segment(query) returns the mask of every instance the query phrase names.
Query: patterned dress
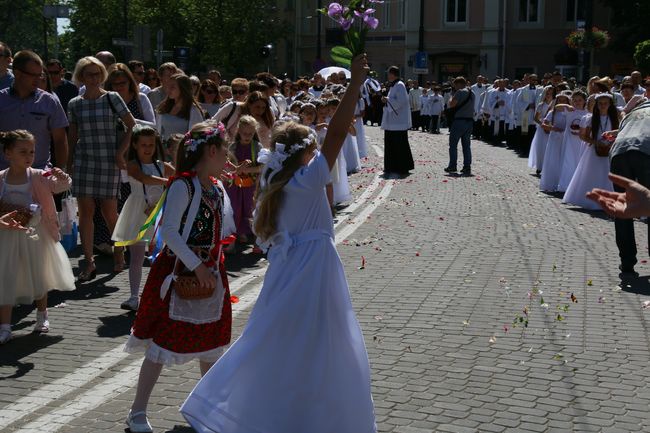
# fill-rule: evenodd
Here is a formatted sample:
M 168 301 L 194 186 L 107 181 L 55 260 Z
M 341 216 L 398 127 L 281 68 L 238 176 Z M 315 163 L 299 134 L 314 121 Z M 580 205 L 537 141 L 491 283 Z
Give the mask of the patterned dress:
M 224 215 L 224 191 L 216 186 L 211 192 L 201 188 L 201 203 L 187 242 L 188 247 L 194 250 L 208 268 L 217 269 L 225 290 L 221 315 L 219 321 L 201 324 L 195 324 L 170 318 L 170 302 L 173 289 L 169 290 L 164 299 L 161 299 L 161 287 L 165 279 L 172 271 L 176 262 L 176 256 L 166 245 L 154 263 L 146 282 L 132 332 L 124 350 L 131 352 L 145 350 L 147 359 L 168 365 L 181 364 L 195 358 L 208 362 L 216 361 L 231 338 L 232 314 L 226 270 L 221 252 L 220 233 Z M 191 198 L 195 192 L 190 178 L 181 178 L 187 185 Z M 182 221 L 180 233 L 185 223 L 188 210 L 186 209 Z
M 115 92 L 108 92 L 95 99 L 86 99 L 81 96 L 72 99 L 68 106 L 70 124 L 76 124 L 78 136 L 78 142 L 74 144 L 73 189 L 74 195 L 78 197 L 89 197 L 103 199 L 116 199 L 118 194 L 120 177 L 120 171 L 116 163 L 116 154 L 119 147 L 118 134 L 116 130 L 117 118 L 127 114 L 129 110 L 120 96 Z M 115 111 L 110 107 L 109 98 L 112 104 Z

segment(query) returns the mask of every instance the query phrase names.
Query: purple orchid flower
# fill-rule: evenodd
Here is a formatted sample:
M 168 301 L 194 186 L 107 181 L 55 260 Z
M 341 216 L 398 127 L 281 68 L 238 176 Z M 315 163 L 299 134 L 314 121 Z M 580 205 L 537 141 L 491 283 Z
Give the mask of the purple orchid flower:
M 364 24 L 368 27 L 372 29 L 376 29 L 380 21 L 372 15 L 376 12 L 375 9 L 369 8 L 363 12 L 355 11 L 355 15 L 363 20 Z
M 337 20 L 342 16 L 343 12 L 343 8 L 340 3 L 333 2 L 335 3 L 331 3 L 328 7 L 328 15 L 330 18 L 337 19 Z

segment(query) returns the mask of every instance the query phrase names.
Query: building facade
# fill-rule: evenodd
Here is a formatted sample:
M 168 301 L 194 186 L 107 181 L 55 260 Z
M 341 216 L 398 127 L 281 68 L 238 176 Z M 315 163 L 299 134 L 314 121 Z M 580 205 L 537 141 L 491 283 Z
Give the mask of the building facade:
M 420 72 L 424 80 L 441 82 L 458 75 L 473 78 L 480 73 L 492 79 L 496 76 L 519 77 L 528 72 L 541 73 L 558 70 L 568 77 L 575 76 L 580 77 L 580 54 L 566 46 L 565 39 L 569 33 L 585 23 L 585 0 L 392 0 L 376 6 L 379 28 L 369 33 L 366 48 L 374 70 L 383 78 L 385 70 L 391 65 L 399 65 L 405 78 L 417 78 Z M 329 49 L 341 41 L 341 32 L 336 23 L 324 16 L 319 16 L 316 11 L 319 6 L 325 7 L 330 1 L 308 0 L 287 0 L 279 7 L 287 20 L 295 23 L 294 38 L 278 49 L 278 67 L 293 76 L 308 75 L 329 63 Z M 627 74 L 633 67 L 631 57 L 602 48 L 592 55 L 590 73 L 615 76 Z M 610 10 L 594 0 L 592 24 L 604 30 L 610 27 Z M 421 32 L 421 15 L 422 21 L 423 56 L 427 64 L 417 62 Z M 319 39 L 321 59 L 317 57 L 319 49 Z

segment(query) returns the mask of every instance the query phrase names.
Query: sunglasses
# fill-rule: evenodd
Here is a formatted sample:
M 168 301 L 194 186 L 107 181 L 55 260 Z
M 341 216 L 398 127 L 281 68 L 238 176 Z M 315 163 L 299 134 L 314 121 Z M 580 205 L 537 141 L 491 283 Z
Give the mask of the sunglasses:
M 46 76 L 44 72 L 38 73 L 31 73 L 21 69 L 14 69 L 24 74 L 34 78 L 45 78 L 45 76 Z
M 246 91 L 248 90 L 240 89 L 232 89 L 232 94 L 235 95 L 244 95 L 249 92 Z

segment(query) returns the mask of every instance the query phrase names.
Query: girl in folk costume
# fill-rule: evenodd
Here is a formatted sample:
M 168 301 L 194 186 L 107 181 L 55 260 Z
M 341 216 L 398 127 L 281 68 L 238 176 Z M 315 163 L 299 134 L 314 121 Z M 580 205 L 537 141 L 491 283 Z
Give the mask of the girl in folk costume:
M 556 95 L 556 91 L 554 87 L 548 85 L 544 90 L 542 101 L 537 106 L 535 112 L 534 121 L 537 126 L 535 130 L 535 134 L 532 141 L 528 160 L 528 167 L 536 169 L 536 174 L 540 175 L 542 171 L 544 157 L 547 145 L 549 134 L 542 126 L 542 123 L 546 116 L 549 108 Z
M 0 144 L 10 168 L 0 171 L 0 214 L 15 220 L 22 226 L 29 227 L 29 231 L 21 230 L 0 230 L 0 344 L 6 343 L 11 337 L 11 323 L 12 307 L 17 304 L 27 304 L 36 300 L 37 307 L 35 332 L 45 333 L 49 331 L 49 323 L 47 311 L 47 294 L 49 290 L 74 290 L 75 284 L 73 273 L 65 250 L 58 242 L 60 238 L 58 220 L 53 195 L 68 190 L 71 185 L 71 178 L 57 167 L 50 172 L 31 168 L 35 152 L 35 141 L 32 134 L 22 129 L 9 132 L 0 132 Z
M 541 127 L 550 134 L 544 156 L 543 167 L 540 182 L 540 190 L 550 192 L 558 191 L 563 155 L 563 149 L 562 145 L 566 123 L 566 107 L 570 102 L 571 92 L 565 91 L 556 96 L 555 100 Z
M 131 334 L 124 349 L 128 352 L 145 351 L 145 357 L 140 373 L 136 395 L 126 422 L 132 432 L 151 432 L 152 428 L 147 419 L 146 410 L 151 393 L 164 365 L 182 364 L 194 359 L 199 359 L 201 373 L 205 374 L 230 342 L 232 317 L 228 284 L 222 253 L 223 236 L 232 232 L 232 223 L 227 195 L 217 178 L 223 171 L 227 160 L 228 148 L 224 139 L 225 129 L 222 124 L 205 123 L 196 124 L 184 137 L 178 151 L 176 176 L 167 189 L 160 231 L 166 244 L 152 266 L 143 293 Z M 198 287 L 207 291 L 206 298 L 192 300 L 175 287 L 181 280 L 178 275 L 193 272 Z
M 571 99 L 572 107 L 567 107 L 566 120 L 567 127 L 566 127 L 562 146 L 563 148 L 563 156 L 558 191 L 565 192 L 575 172 L 585 147 L 585 145 L 580 136 L 581 123 L 584 116 L 588 113 L 586 109 L 586 103 L 587 95 L 579 89 L 573 92 Z
M 263 156 L 266 166 L 261 176 L 255 222 L 256 235 L 268 246 L 270 263 L 259 298 L 241 336 L 194 389 L 180 410 L 197 432 L 244 433 L 260 432 L 269 433 L 375 433 L 376 429 L 370 386 L 370 371 L 362 333 L 352 307 L 343 267 L 335 247 L 332 221 L 324 189 L 348 131 L 360 87 L 367 69 L 364 56 L 353 59 L 351 84 L 331 122 L 321 152 L 317 151 L 316 138 L 308 127 L 289 122 L 275 128 L 272 151 L 266 151 Z
M 595 96 L 595 104 L 592 115 L 585 116 L 585 126 L 581 131 L 581 137 L 587 145 L 581 156 L 579 164 L 563 198 L 563 202 L 580 206 L 586 209 L 596 210 L 600 209 L 599 205 L 585 197 L 586 193 L 596 188 L 613 191 L 613 186 L 608 177 L 610 167 L 608 155 L 602 156 L 597 154 L 597 146 L 606 148 L 612 144 L 607 142 L 605 132 L 619 129 L 619 113 L 616 107 L 611 93 L 603 93 Z
M 237 134 L 230 150 L 235 159 L 236 169 L 233 184 L 227 190 L 233 209 L 237 235 L 240 242 L 248 242 L 253 233 L 250 224 L 253 215 L 255 187 L 257 183 L 257 178 L 262 169 L 258 162 L 258 155 L 262 148 L 261 144 L 255 139 L 258 123 L 251 115 L 244 115 L 239 118 Z
M 128 157 L 127 169 L 131 192 L 119 216 L 112 238 L 116 246 L 128 246 L 130 255 L 129 272 L 130 297 L 120 305 L 122 309 L 136 311 L 139 303 L 139 292 L 146 247 L 146 241 L 151 240 L 153 232 L 153 226 L 139 237 L 140 230 L 162 195 L 168 177 L 172 175 L 174 171 L 173 166 L 164 162 L 164 156 L 161 140 L 157 131 L 149 126 L 136 126 L 132 134 Z

